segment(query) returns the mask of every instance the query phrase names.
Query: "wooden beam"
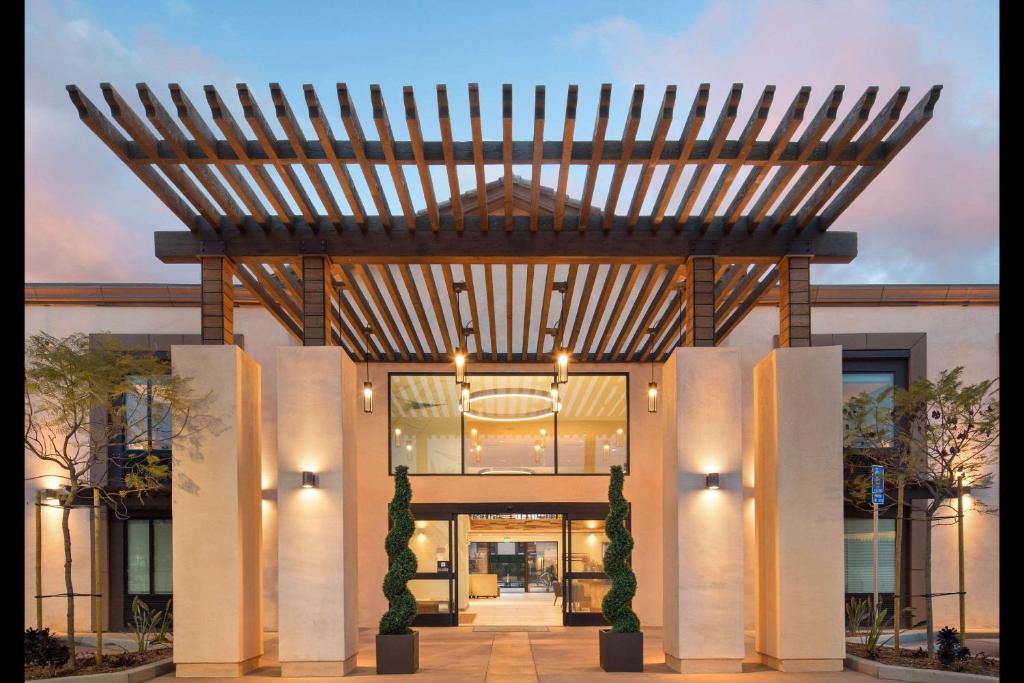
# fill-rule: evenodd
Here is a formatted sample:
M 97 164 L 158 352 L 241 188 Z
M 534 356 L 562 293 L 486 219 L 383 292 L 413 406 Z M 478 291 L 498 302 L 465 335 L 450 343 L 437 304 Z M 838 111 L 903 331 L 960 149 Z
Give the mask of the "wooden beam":
M 380 294 L 377 286 L 368 270 L 366 265 L 362 265 L 362 273 L 357 270 L 355 265 L 339 264 L 350 286 L 345 289 L 356 306 L 352 311 L 357 320 L 361 317 L 362 322 L 356 331 L 374 361 L 386 358 L 393 361 L 395 355 L 394 351 L 385 352 L 384 343 L 386 339 L 382 333 L 381 320 L 392 325 L 395 342 L 394 348 L 401 349 L 405 342 L 390 318 L 390 307 L 380 304 Z M 377 308 L 380 313 L 380 320 L 374 313 L 364 292 L 368 292 L 378 303 Z M 380 347 L 376 346 L 372 336 L 367 335 L 364 328 L 368 326 L 378 331 L 375 336 Z M 360 286 L 358 274 L 365 278 L 365 285 Z M 409 357 L 404 355 L 403 360 Z
M 678 288 L 679 284 L 676 277 L 680 267 L 676 265 L 670 265 L 667 269 L 655 293 L 646 304 L 645 309 L 635 331 L 626 345 L 623 356 L 624 359 L 633 358 L 642 338 L 649 335 L 655 320 L 670 293 Z
M 714 315 L 715 311 L 714 278 L 715 266 L 714 257 L 690 257 L 687 264 L 686 313 L 686 323 L 687 332 L 684 342 L 686 346 L 715 346 L 715 324 Z
M 426 316 L 423 304 L 423 300 L 416 287 L 409 264 L 402 264 L 396 267 L 401 276 L 408 295 L 407 302 L 411 300 L 412 305 L 419 323 L 422 329 L 422 336 L 425 337 L 431 353 L 434 358 L 438 358 L 440 354 L 428 320 Z
M 882 139 L 897 122 L 909 93 L 909 87 L 901 87 L 878 113 L 872 122 L 857 139 L 857 159 L 863 160 L 881 143 Z M 834 167 L 806 200 L 797 215 L 797 226 L 801 230 L 807 226 L 829 199 L 857 168 L 853 167 Z
M 644 85 L 635 85 L 621 140 L 621 155 L 619 161 L 615 164 L 606 200 L 602 225 L 603 229 L 607 230 L 611 227 L 615 212 L 625 173 L 632 154 L 632 148 L 636 138 L 641 116 L 644 91 Z
M 780 292 L 779 310 L 780 314 L 780 330 L 779 343 L 780 347 L 796 347 L 811 346 L 810 276 L 810 258 L 801 256 L 790 256 L 782 259 L 779 264 Z
M 270 83 L 272 101 L 275 107 L 275 114 L 288 140 L 299 159 L 304 170 L 327 213 L 328 217 L 336 228 L 340 228 L 342 212 L 336 201 L 333 193 L 329 188 L 319 164 L 309 159 L 305 152 L 307 140 L 279 83 Z M 294 182 L 302 193 L 302 197 L 306 194 L 293 170 L 289 175 L 289 183 Z M 292 171 L 290 165 L 287 170 Z
M 78 111 L 81 120 L 122 162 L 128 163 L 126 152 L 127 142 L 122 134 L 106 119 L 86 96 L 75 85 L 68 85 L 67 90 L 72 101 Z M 130 166 L 133 172 L 165 205 L 190 231 L 197 231 L 202 227 L 211 227 L 184 201 L 151 166 Z
M 935 85 L 925 95 L 886 140 L 885 145 L 889 150 L 887 159 L 881 165 L 860 168 L 849 182 L 823 211 L 818 223 L 818 229 L 824 231 L 833 224 L 838 217 L 867 186 L 931 119 L 934 106 L 941 93 L 942 85 Z
M 797 160 L 801 163 L 806 161 L 836 118 L 844 91 L 844 86 L 836 85 L 813 119 L 809 122 L 796 145 L 798 149 Z M 753 232 L 765 218 L 768 211 L 795 175 L 800 169 L 800 164 L 778 168 L 772 180 L 755 203 L 746 222 L 745 229 L 749 232 Z M 736 219 L 741 222 L 745 219 Z
M 506 312 L 506 341 L 507 347 L 505 361 L 511 361 L 513 353 L 513 272 L 514 264 L 510 263 L 504 264 L 505 272 Z
M 454 217 L 456 230 L 461 233 L 463 227 L 463 220 L 464 216 L 461 201 L 458 177 L 454 159 L 452 134 L 449 107 L 446 89 L 445 85 L 436 85 L 440 128 L 442 139 L 442 149 L 450 190 L 451 211 Z
M 534 272 L 534 265 L 531 261 L 527 266 L 525 285 L 523 329 L 522 339 L 521 354 L 521 358 L 527 358 L 529 353 L 529 334 L 531 319 L 531 315 Z
M 348 167 L 340 162 L 335 150 L 337 143 L 333 131 L 320 103 L 317 93 L 311 84 L 304 84 L 303 90 L 310 120 L 317 134 L 321 146 L 325 152 L 325 156 L 335 175 L 345 197 L 354 220 L 361 229 L 365 228 L 366 212 L 361 199 L 354 187 Z
M 484 264 L 485 284 L 485 308 L 489 325 L 489 347 L 488 356 L 491 361 L 497 360 L 496 314 L 493 280 L 492 264 Z
M 772 150 L 769 158 L 772 162 L 777 161 L 802 121 L 808 101 L 809 103 L 811 88 L 804 85 L 799 91 L 778 125 L 769 142 Z M 732 225 L 739 221 L 746 206 L 752 200 L 760 186 L 771 170 L 769 166 L 753 166 L 726 211 L 727 225 Z
M 475 340 L 475 355 L 476 360 L 483 360 L 483 341 L 480 322 L 480 317 L 478 314 L 478 302 L 475 295 L 474 280 L 472 269 L 472 264 L 466 264 L 462 265 L 467 296 L 471 315 L 473 332 Z
M 555 270 L 557 264 L 550 263 L 546 265 L 545 284 L 542 294 L 540 319 L 538 327 L 536 351 L 530 357 L 537 360 L 543 358 L 545 342 L 547 337 L 548 321 Z
M 623 285 L 619 288 L 614 305 L 609 314 L 608 321 L 597 345 L 590 357 L 593 360 L 600 360 L 602 356 L 602 351 L 613 338 L 616 326 L 621 316 L 625 305 L 640 273 L 640 267 L 635 264 L 630 264 Z M 639 308 L 639 298 L 634 303 L 634 310 Z M 619 336 L 624 336 L 625 330 Z
M 611 91 L 611 84 L 606 83 L 601 86 L 598 109 L 592 139 L 591 158 L 587 168 L 581 200 L 578 228 L 581 232 L 586 230 L 589 218 L 592 199 L 602 152 L 605 142 L 605 135 L 609 114 Z
M 208 84 L 204 89 L 213 119 L 227 139 L 228 143 L 241 160 L 264 197 L 271 205 L 281 222 L 292 232 L 295 228 L 294 223 L 297 219 L 289 207 L 286 200 L 262 163 L 255 162 L 248 155 L 245 136 L 214 86 Z
M 635 226 L 640 214 L 641 208 L 654 173 L 656 163 L 660 158 L 672 120 L 676 93 L 676 86 L 668 85 L 664 94 L 652 132 L 650 157 L 641 166 L 637 184 L 629 207 L 627 225 L 631 228 Z
M 233 278 L 236 269 L 233 261 L 224 257 L 204 257 L 201 261 L 201 340 L 203 345 L 234 345 L 233 318 L 234 297 Z
M 729 190 L 743 162 L 749 154 L 751 149 L 766 121 L 773 98 L 775 89 L 773 85 L 766 86 L 745 127 L 739 138 L 740 148 L 736 161 L 725 165 L 701 213 L 701 232 L 707 231 L 704 226 L 709 225 Z
M 291 235 L 285 229 L 205 236 L 184 231 L 155 232 L 156 256 L 165 263 L 194 263 L 201 255 L 222 255 L 244 260 L 270 261 L 306 253 L 324 253 L 337 262 L 428 263 L 499 263 L 532 261 L 558 263 L 617 262 L 680 263 L 691 255 L 714 255 L 734 262 L 775 261 L 782 256 L 793 253 L 812 255 L 818 263 L 847 263 L 857 255 L 856 233 L 830 231 L 810 233 L 795 239 L 788 229 L 776 234 L 749 234 L 744 230 L 732 230 L 727 236 L 716 223 L 704 238 L 673 230 L 651 231 L 652 222 L 647 217 L 638 224 L 639 230 L 629 231 L 625 217 L 619 217 L 610 231 L 564 231 L 558 234 L 544 230 L 534 236 L 528 229 L 529 216 L 515 216 L 516 228 L 511 234 L 503 231 L 484 234 L 476 216 L 466 216 L 466 230 L 459 235 L 450 216 L 443 216 L 440 232 L 387 230 L 379 218 L 370 216 L 366 234 L 354 229 L 316 234 L 302 229 Z M 395 216 L 393 225 L 401 229 L 404 219 Z M 691 224 L 694 234 L 698 224 Z
M 590 320 L 586 336 L 581 353 L 581 357 L 592 357 L 592 342 L 597 331 L 600 326 L 609 298 L 618 276 L 622 264 L 612 263 L 609 268 L 602 285 L 602 290 L 597 302 L 594 314 Z M 631 265 L 630 268 L 635 267 Z
M 366 139 L 357 113 L 351 100 L 347 84 L 338 82 L 336 89 L 342 121 L 351 146 L 353 155 L 363 174 L 373 202 L 377 209 L 381 222 L 386 229 L 390 229 L 393 219 L 375 164 L 368 160 L 366 152 Z M 409 229 L 415 229 L 413 224 Z
M 503 161 L 503 203 L 504 223 L 506 231 L 510 231 L 512 227 L 512 206 L 513 202 L 512 179 L 512 85 L 507 83 L 502 85 L 502 139 Z M 484 201 L 481 196 L 480 201 Z
M 757 284 L 753 286 L 750 292 L 742 302 L 736 306 L 733 313 L 724 321 L 716 331 L 716 338 L 719 344 L 726 339 L 731 332 L 746 316 L 757 302 L 778 279 L 779 266 L 773 266 L 768 272 Z
M 667 350 L 682 344 L 687 333 L 685 326 L 686 314 L 686 293 L 688 282 L 684 281 L 677 287 L 662 319 L 656 329 L 640 352 L 645 361 L 663 359 L 671 352 Z
M 739 101 L 742 90 L 742 84 L 736 82 L 728 95 L 710 136 L 711 146 L 710 158 L 717 157 L 735 120 Z M 687 187 L 676 213 L 676 221 L 678 225 L 689 217 L 703 185 L 714 166 L 710 161 L 698 166 Z M 701 235 L 706 231 L 703 227 L 703 220 L 699 222 Z
M 534 160 L 531 175 L 530 231 L 536 232 L 539 206 L 541 171 L 541 160 L 543 145 L 543 141 L 545 110 L 545 87 L 538 85 L 535 91 L 534 122 Z
M 396 162 L 394 151 L 394 138 L 390 121 L 382 93 L 379 84 L 371 84 L 370 89 L 372 110 L 372 114 L 378 133 L 384 154 L 384 158 L 392 177 L 402 210 L 406 220 L 406 227 L 410 230 L 415 230 L 416 214 L 413 208 L 404 172 Z
M 178 116 L 188 132 L 192 135 L 196 144 L 207 158 L 213 160 L 213 165 L 246 207 L 255 222 L 266 230 L 270 229 L 266 209 L 248 181 L 243 177 L 237 166 L 221 161 L 216 153 L 218 142 L 213 132 L 199 114 L 190 100 L 178 84 L 172 82 L 169 86 L 172 100 L 175 105 Z
M 468 87 L 472 142 L 472 157 L 474 166 L 477 188 L 478 208 L 480 219 L 479 227 L 482 232 L 487 232 L 488 228 L 485 179 L 484 172 L 484 160 L 482 136 L 480 117 L 479 90 L 478 84 L 472 82 Z
M 560 231 L 563 223 L 569 165 L 572 155 L 573 141 L 578 93 L 578 85 L 568 85 L 565 118 L 563 128 L 562 144 L 558 180 L 556 191 L 556 204 L 554 216 L 554 231 Z
M 406 121 L 414 154 L 416 161 L 416 165 L 426 205 L 426 211 L 432 230 L 437 231 L 439 227 L 439 220 L 437 204 L 434 192 L 432 178 L 429 170 L 424 161 L 423 148 L 423 137 L 413 90 L 412 86 L 404 86 L 403 93 Z
M 228 220 L 240 230 L 244 231 L 247 227 L 243 210 L 227 190 L 208 165 L 198 164 L 189 159 L 187 150 L 188 140 L 184 133 L 145 83 L 138 83 L 136 87 L 148 120 L 174 151 L 217 204 Z
M 282 307 L 276 299 L 283 295 L 279 290 L 276 295 L 272 295 L 269 290 L 248 271 L 245 264 L 240 264 L 236 269 L 236 275 L 242 283 L 252 294 L 256 296 L 272 315 L 289 333 L 297 341 L 301 342 L 302 334 L 300 326 Z
M 391 301 L 389 309 L 397 311 L 400 322 L 415 350 L 416 355 L 419 360 L 425 360 L 426 351 L 407 308 L 412 304 L 407 298 L 400 295 L 396 282 L 388 264 L 371 264 L 367 266 L 368 272 L 373 271 L 375 265 L 378 277 L 383 283 Z
M 567 280 L 568 284 L 567 290 L 563 294 L 560 303 L 564 308 L 564 316 L 560 311 L 557 336 L 555 340 L 555 350 L 565 347 L 565 343 L 566 327 L 568 322 L 567 318 L 570 310 L 575 288 L 578 282 L 578 272 L 579 264 L 570 264 Z
M 599 264 L 595 262 L 591 262 L 587 264 L 587 273 L 580 299 L 578 304 L 573 326 L 572 334 L 567 347 L 572 353 L 576 353 L 576 344 L 587 319 L 586 314 L 591 298 L 591 293 L 595 282 Z
M 430 264 L 421 264 L 419 266 L 421 276 L 427 288 L 435 320 L 442 339 L 442 348 L 446 354 L 451 355 L 454 353 L 455 345 L 449 336 L 449 332 L 444 315 L 443 309 Z

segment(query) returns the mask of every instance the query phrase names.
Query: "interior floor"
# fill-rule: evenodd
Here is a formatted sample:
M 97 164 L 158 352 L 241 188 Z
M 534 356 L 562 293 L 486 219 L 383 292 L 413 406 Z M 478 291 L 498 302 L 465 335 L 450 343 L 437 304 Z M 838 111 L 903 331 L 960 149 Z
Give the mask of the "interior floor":
M 468 608 L 460 613 L 459 624 L 470 624 L 474 626 L 545 625 L 562 625 L 562 613 L 561 598 L 554 605 L 555 597 L 553 593 L 515 593 L 503 592 L 498 598 L 470 598 Z

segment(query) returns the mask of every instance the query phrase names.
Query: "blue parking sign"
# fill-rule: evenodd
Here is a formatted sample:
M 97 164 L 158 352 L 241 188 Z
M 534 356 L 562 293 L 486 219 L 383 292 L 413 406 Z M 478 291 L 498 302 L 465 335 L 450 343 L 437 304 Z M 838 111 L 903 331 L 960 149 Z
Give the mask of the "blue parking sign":
M 879 465 L 872 465 L 871 479 L 872 491 L 872 503 L 876 505 L 884 504 L 884 468 Z

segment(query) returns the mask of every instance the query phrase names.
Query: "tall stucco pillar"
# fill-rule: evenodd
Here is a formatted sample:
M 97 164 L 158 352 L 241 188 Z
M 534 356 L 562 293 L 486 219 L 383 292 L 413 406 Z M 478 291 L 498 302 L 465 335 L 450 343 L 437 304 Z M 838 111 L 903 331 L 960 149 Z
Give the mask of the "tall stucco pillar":
M 172 369 L 175 374 L 188 379 L 195 396 L 209 395 L 208 403 L 195 412 L 202 415 L 202 426 L 194 418 L 183 434 L 174 440 L 172 478 L 174 624 L 174 659 L 177 677 L 235 677 L 257 668 L 263 651 L 261 554 L 260 407 L 260 365 L 235 345 L 172 346 Z M 182 423 L 182 414 L 173 415 L 176 434 Z
M 740 672 L 744 655 L 743 612 L 743 522 L 741 378 L 739 352 L 735 349 L 719 347 L 679 347 L 663 370 L 667 417 L 675 439 L 664 451 L 664 642 L 666 663 L 673 669 L 684 673 Z M 719 474 L 719 489 L 708 489 L 707 474 Z
M 278 347 L 277 353 L 278 515 L 279 591 L 278 595 L 279 655 L 283 677 L 343 676 L 355 668 L 358 639 L 355 413 L 356 368 L 339 346 Z M 316 488 L 301 488 L 303 471 L 315 473 L 318 482 Z
M 755 446 L 755 531 L 757 548 L 756 619 L 756 649 L 765 664 L 784 671 L 841 671 L 845 654 L 844 629 L 844 570 L 842 468 L 842 393 L 841 346 L 775 349 L 754 368 Z

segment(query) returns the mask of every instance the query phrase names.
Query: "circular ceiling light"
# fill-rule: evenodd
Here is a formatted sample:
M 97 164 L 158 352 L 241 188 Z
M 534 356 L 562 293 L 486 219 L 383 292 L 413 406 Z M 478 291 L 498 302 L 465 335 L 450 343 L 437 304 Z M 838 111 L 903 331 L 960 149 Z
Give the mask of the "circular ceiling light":
M 463 411 L 467 417 L 486 421 L 503 422 L 514 422 L 541 419 L 553 415 L 552 405 L 553 401 L 552 396 L 547 391 L 525 388 L 514 389 L 508 388 L 498 388 L 471 392 L 467 401 L 469 408 Z M 506 401 L 502 402 L 501 399 L 525 399 L 529 401 L 536 401 L 542 405 L 547 405 L 536 410 L 513 412 L 509 410 L 501 410 L 501 406 L 511 406 L 510 402 Z M 478 408 L 472 408 L 473 404 L 487 403 L 498 401 L 498 410 L 482 410 Z
M 481 469 L 478 473 L 481 475 L 530 475 L 534 474 L 532 469 L 524 467 L 490 467 Z

